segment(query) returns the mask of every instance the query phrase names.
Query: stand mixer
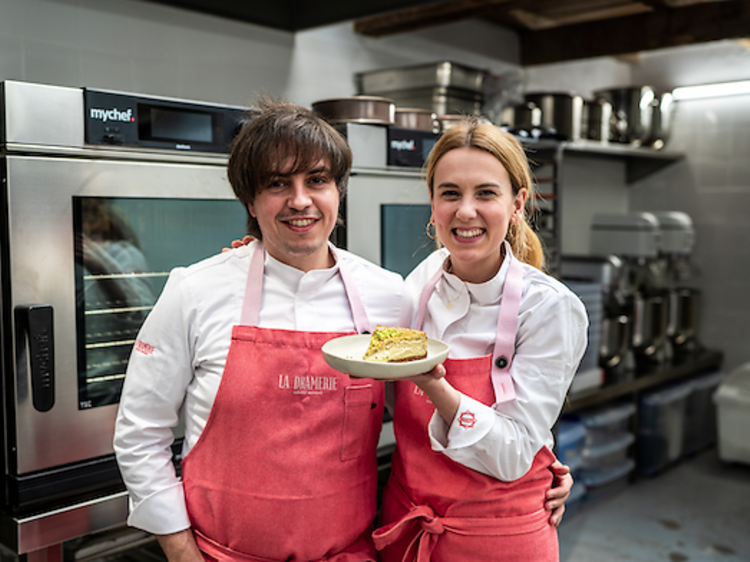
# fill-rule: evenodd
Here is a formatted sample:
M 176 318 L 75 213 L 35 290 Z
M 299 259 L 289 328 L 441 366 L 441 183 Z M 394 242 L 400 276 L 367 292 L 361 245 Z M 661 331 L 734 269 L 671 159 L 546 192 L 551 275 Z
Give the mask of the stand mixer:
M 600 326 L 594 326 L 592 321 L 591 330 L 599 329 L 598 342 L 598 366 L 604 371 L 604 385 L 625 381 L 634 378 L 635 359 L 631 346 L 631 322 L 627 300 L 621 286 L 623 279 L 624 262 L 616 254 L 606 256 L 562 256 L 560 267 L 560 276 L 566 283 L 571 281 L 587 283 L 601 287 L 601 305 Z
M 654 214 L 642 212 L 615 214 L 596 214 L 591 225 L 591 253 L 596 256 L 606 256 L 613 255 L 620 259 L 622 264 L 618 284 L 618 300 L 624 315 L 628 317 L 630 326 L 630 347 L 637 372 L 647 371 L 653 367 L 669 362 L 672 358 L 672 346 L 667 336 L 668 320 L 667 263 L 660 254 L 661 240 L 660 222 Z
M 661 267 L 664 272 L 664 289 L 668 297 L 668 311 L 667 337 L 672 349 L 674 361 L 680 362 L 690 355 L 699 347 L 697 339 L 698 316 L 701 296 L 698 290 L 689 286 L 693 276 L 691 256 L 695 240 L 695 233 L 692 221 L 688 214 L 675 211 L 666 211 L 654 213 L 660 224 L 661 235 L 660 254 Z

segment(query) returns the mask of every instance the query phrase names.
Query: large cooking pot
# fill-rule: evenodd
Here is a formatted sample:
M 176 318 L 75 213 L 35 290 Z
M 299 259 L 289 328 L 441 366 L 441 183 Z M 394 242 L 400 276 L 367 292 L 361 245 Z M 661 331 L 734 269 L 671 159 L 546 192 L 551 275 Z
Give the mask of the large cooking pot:
M 671 128 L 672 113 L 674 108 L 672 93 L 664 93 L 656 97 L 652 105 L 652 114 L 651 133 L 645 144 L 657 149 L 662 149 L 668 140 Z
M 637 86 L 599 90 L 594 92 L 595 97 L 609 102 L 612 106 L 612 114 L 610 130 L 610 141 L 629 144 L 636 146 L 648 145 L 652 135 L 652 123 L 654 111 L 654 103 L 656 96 L 653 88 L 649 86 Z
M 583 99 L 579 96 L 562 92 L 535 92 L 524 95 L 525 101 L 534 104 L 540 111 L 540 121 L 538 125 L 543 128 L 554 129 L 560 138 L 569 140 L 581 139 L 581 132 L 583 105 Z
M 386 98 L 374 96 L 350 96 L 352 97 L 339 98 L 317 101 L 312 104 L 313 111 L 331 123 L 355 123 L 389 125 L 393 124 L 395 119 L 395 102 Z
M 541 110 L 534 104 L 530 102 L 523 102 L 525 103 L 515 105 L 507 106 L 502 110 L 500 118 L 501 122 L 499 125 L 510 128 L 525 128 L 529 129 L 540 126 L 541 120 Z
M 603 142 L 608 142 L 610 138 L 610 124 L 612 117 L 612 105 L 608 102 L 600 98 L 596 98 L 583 101 L 581 136 L 586 139 Z
M 439 124 L 435 113 L 429 110 L 418 108 L 401 108 L 397 107 L 395 110 L 395 117 L 394 122 L 396 126 L 411 129 L 422 130 L 432 132 L 439 132 Z

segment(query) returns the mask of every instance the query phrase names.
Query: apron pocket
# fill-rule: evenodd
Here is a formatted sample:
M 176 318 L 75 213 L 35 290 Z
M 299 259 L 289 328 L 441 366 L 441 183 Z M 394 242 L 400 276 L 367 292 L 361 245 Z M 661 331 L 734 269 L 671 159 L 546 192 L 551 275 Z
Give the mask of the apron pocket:
M 344 416 L 342 434 L 341 460 L 345 461 L 359 458 L 364 452 L 372 426 L 373 404 L 373 384 L 346 387 L 345 389 L 344 404 Z

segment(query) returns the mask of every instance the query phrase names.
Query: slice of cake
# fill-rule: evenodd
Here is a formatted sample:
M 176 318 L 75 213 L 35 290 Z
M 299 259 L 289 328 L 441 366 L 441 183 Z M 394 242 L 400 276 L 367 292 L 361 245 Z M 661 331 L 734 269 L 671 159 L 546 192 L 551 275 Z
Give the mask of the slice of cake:
M 381 362 L 402 362 L 423 359 L 427 357 L 427 338 L 425 333 L 418 330 L 396 327 L 389 327 L 377 325 L 371 336 L 369 347 L 363 357 L 363 360 Z

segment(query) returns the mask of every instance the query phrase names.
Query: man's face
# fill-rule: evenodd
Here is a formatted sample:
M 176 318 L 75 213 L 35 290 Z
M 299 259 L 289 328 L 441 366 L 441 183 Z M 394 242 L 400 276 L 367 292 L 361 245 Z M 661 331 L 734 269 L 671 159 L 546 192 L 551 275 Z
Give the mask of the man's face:
M 327 268 L 333 264 L 328 248 L 328 239 L 335 225 L 338 214 L 339 194 L 337 186 L 330 174 L 330 166 L 326 160 L 321 160 L 306 171 L 290 174 L 293 164 L 290 158 L 280 168 L 280 172 L 271 178 L 268 186 L 260 186 L 253 203 L 248 204 L 249 211 L 258 222 L 265 248 L 275 259 L 304 271 Z

